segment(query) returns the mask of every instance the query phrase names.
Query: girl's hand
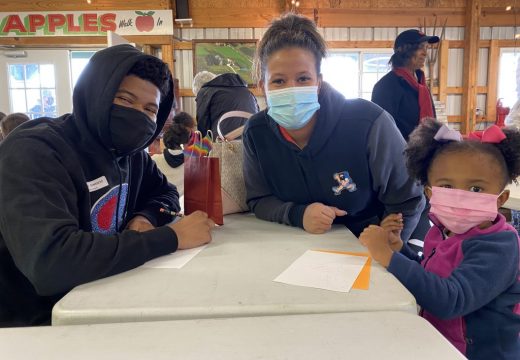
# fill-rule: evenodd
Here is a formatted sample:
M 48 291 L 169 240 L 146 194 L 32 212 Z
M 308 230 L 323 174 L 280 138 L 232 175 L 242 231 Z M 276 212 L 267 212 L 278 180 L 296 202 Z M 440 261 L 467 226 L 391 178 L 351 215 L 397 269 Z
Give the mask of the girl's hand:
M 389 235 L 389 244 L 392 250 L 398 252 L 403 248 L 403 242 L 401 238 L 401 232 L 404 226 L 402 214 L 390 214 L 381 222 L 380 226 L 387 230 Z
M 367 248 L 372 258 L 386 268 L 388 267 L 393 253 L 389 243 L 389 232 L 382 227 L 375 225 L 371 225 L 363 230 L 359 238 L 360 242 Z
M 305 230 L 310 233 L 316 234 L 320 234 L 324 233 L 330 229 L 333 222 L 336 216 L 343 216 L 348 213 L 335 207 L 327 206 L 321 203 L 313 203 L 306 207 L 303 218 L 303 225 Z

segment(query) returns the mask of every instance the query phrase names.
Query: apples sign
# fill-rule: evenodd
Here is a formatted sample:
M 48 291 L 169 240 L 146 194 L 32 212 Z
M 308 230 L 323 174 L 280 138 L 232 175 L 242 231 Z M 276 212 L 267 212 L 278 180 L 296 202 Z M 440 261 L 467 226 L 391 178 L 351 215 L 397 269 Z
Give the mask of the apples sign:
M 136 18 L 135 23 L 137 30 L 141 32 L 148 32 L 153 30 L 154 26 L 154 19 L 152 15 L 154 14 L 154 11 L 144 12 L 139 11 L 135 11 L 136 15 L 141 15 Z

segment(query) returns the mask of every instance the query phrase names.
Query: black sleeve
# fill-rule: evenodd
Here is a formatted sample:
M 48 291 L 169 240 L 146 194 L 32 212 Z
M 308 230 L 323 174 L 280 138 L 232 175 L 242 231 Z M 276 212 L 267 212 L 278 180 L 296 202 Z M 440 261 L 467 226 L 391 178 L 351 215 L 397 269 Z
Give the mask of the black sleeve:
M 173 217 L 165 213 L 161 213 L 160 209 L 166 206 L 169 209 L 176 212 L 180 211 L 179 196 L 176 186 L 168 182 L 166 176 L 160 172 L 156 164 L 146 152 L 142 151 L 136 158 L 137 162 L 140 166 L 132 165 L 132 171 L 139 171 L 140 167 L 142 170 L 142 174 L 135 174 L 141 177 L 141 185 L 138 191 L 138 199 L 136 209 L 134 215 L 141 215 L 145 217 L 156 227 L 164 225 L 172 221 Z
M 197 95 L 196 100 L 196 110 L 197 126 L 197 130 L 201 132 L 204 137 L 206 132 L 211 129 L 210 116 L 211 118 L 210 109 L 210 103 L 211 99 L 208 98 L 209 94 L 207 93 L 206 89 L 200 89 Z
M 90 218 L 90 201 L 84 197 L 88 190 L 85 183 L 78 181 L 78 175 L 74 177 L 65 165 L 63 150 L 58 151 L 39 140 L 21 138 L 3 145 L 0 151 L 0 217 L 0 233 L 15 264 L 34 286 L 39 295 L 46 296 L 64 293 L 78 285 L 134 268 L 153 258 L 173 252 L 177 249 L 177 239 L 174 231 L 168 227 L 162 227 L 145 232 L 127 230 L 113 235 L 106 235 L 89 231 L 88 225 L 80 226 L 80 219 Z

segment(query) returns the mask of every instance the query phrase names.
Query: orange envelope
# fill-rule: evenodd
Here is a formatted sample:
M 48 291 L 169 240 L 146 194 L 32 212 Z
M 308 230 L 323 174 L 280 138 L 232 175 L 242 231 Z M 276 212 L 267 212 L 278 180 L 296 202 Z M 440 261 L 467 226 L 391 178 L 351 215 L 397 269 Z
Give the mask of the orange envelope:
M 369 288 L 370 275 L 371 261 L 372 260 L 368 253 L 359 253 L 353 252 L 337 251 L 331 250 L 317 249 L 316 251 L 324 252 L 328 253 L 341 254 L 357 256 L 364 256 L 369 257 L 359 274 L 357 278 L 352 287 L 352 288 L 357 289 L 364 290 L 368 290 Z

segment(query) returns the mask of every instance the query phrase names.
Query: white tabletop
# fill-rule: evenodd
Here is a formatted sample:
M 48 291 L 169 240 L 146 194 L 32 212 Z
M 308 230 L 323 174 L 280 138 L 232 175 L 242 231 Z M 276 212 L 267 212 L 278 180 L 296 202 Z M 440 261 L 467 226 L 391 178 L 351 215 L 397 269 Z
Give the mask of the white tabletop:
M 515 210 L 520 211 L 520 185 L 513 184 L 507 187 L 510 191 L 510 196 L 508 200 L 503 207 Z
M 0 350 L 2 358 L 11 360 L 24 359 L 54 360 L 59 359 L 94 359 L 98 360 L 109 359 L 155 359 L 224 359 L 228 360 L 239 359 L 359 359 L 434 360 L 465 359 L 462 355 L 423 318 L 404 312 L 352 313 L 284 316 L 152 322 L 23 328 L 9 329 L 0 329 Z
M 181 269 L 160 269 L 140 268 L 80 286 L 74 289 L 56 304 L 53 310 L 53 325 L 211 318 L 364 311 L 399 310 L 416 312 L 415 299 L 395 278 L 379 265 L 372 263 L 370 286 L 369 290 L 355 290 L 345 293 L 295 286 L 272 281 L 306 250 L 319 248 L 349 251 L 365 251 L 356 238 L 343 226 L 337 225 L 325 235 L 311 235 L 300 229 L 256 219 L 253 215 L 239 214 L 225 217 L 225 225 L 215 230 L 212 243 Z

